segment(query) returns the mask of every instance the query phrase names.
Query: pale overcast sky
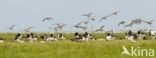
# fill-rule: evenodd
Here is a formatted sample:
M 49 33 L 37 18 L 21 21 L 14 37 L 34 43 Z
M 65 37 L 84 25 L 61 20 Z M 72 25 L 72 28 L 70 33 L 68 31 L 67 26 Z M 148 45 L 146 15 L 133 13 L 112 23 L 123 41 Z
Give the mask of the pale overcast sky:
M 85 19 L 87 18 L 80 16 L 85 13 L 92 12 L 96 14 L 97 16 L 98 21 L 101 17 L 111 13 L 116 10 L 120 11 L 118 15 L 113 17 L 109 18 L 109 20 L 99 23 L 97 20 L 94 25 L 95 29 L 100 26 L 104 24 L 106 25 L 105 30 L 116 29 L 121 29 L 121 27 L 119 28 L 116 27 L 118 22 L 122 21 L 123 20 L 127 21 L 130 20 L 140 17 L 142 17 L 148 20 L 156 19 L 156 0 L 0 0 L 0 32 L 5 32 L 10 30 L 6 29 L 13 24 L 16 24 L 15 30 L 18 31 L 22 31 L 22 29 L 28 27 L 28 26 L 32 26 L 36 27 L 32 30 L 35 31 L 49 31 L 48 27 L 52 26 L 53 22 L 46 22 L 42 23 L 41 20 L 45 17 L 50 17 L 54 18 L 54 22 L 63 23 L 67 24 L 66 28 L 65 26 L 65 31 L 73 31 L 77 29 L 71 28 L 71 27 L 73 24 L 79 22 L 83 20 L 87 20 Z M 135 26 L 132 28 L 150 28 L 155 29 L 156 27 L 154 23 L 153 26 L 149 26 L 149 25 L 144 24 L 142 25 L 138 25 L 141 27 Z

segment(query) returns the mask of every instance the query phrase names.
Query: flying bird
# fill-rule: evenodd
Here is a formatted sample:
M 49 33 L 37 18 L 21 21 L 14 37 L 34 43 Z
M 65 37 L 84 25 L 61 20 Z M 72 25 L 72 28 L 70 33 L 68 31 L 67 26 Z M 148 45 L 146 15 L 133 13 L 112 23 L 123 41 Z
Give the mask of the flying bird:
M 123 27 L 130 27 L 134 25 L 135 24 L 140 24 L 144 22 L 146 20 L 142 20 L 142 18 L 138 18 L 133 20 L 128 24 Z
M 131 21 L 131 23 L 138 24 L 143 23 L 141 22 L 146 21 L 141 19 L 143 18 L 138 18 L 136 19 Z
M 91 17 L 93 13 L 85 13 L 87 14 L 83 14 L 82 16 Z
M 47 28 L 49 29 L 53 29 L 55 28 L 49 27 Z
M 72 27 L 79 28 L 81 27 L 79 25 L 75 25 Z
M 84 30 L 85 32 L 87 28 L 86 26 L 81 26 L 82 23 L 85 23 L 83 22 L 79 22 L 81 23 L 77 23 L 77 24 L 72 27 L 74 27 L 78 29 L 79 28 Z M 87 23 L 89 22 L 87 21 L 86 21 Z
M 94 31 L 96 32 L 101 31 L 105 31 L 102 29 L 106 26 L 104 25 L 103 25 L 98 29 Z
M 7 28 L 10 30 L 13 31 L 15 26 L 17 26 L 15 24 Z
M 116 11 L 112 13 L 112 15 L 116 15 L 121 11 Z
M 30 28 L 31 29 L 35 27 L 29 27 L 23 30 L 26 32 L 30 32 Z
M 110 17 L 114 15 L 117 15 L 119 11 L 116 11 L 114 12 L 109 15 L 107 15 L 101 18 L 100 22 L 104 20 L 108 19 L 108 17 Z
M 154 20 L 143 22 L 149 24 L 150 25 L 155 21 Z
M 92 20 L 92 21 L 96 20 L 95 17 L 96 19 L 96 15 L 93 16 L 88 18 L 90 19 L 88 20 Z
M 54 31 L 58 31 L 58 27 L 53 27 L 55 28 L 49 27 L 47 28 L 52 29 L 54 29 Z
M 85 31 L 86 31 L 87 27 L 81 26 L 78 27 L 82 29 Z
M 125 24 L 125 21 L 122 21 L 118 23 L 118 26 L 122 25 L 120 24 Z
M 75 25 L 81 25 L 83 23 L 81 22 L 80 22 Z
M 132 23 L 125 25 L 124 28 L 126 27 L 130 27 L 135 23 Z
M 56 26 L 57 24 L 57 28 L 62 29 L 63 29 L 64 26 L 66 26 L 66 24 L 61 24 L 57 23 Z
M 79 28 L 81 27 L 79 26 L 83 23 L 81 22 L 78 23 L 72 27 Z
M 47 21 L 52 20 L 53 20 L 51 17 L 47 17 L 43 19 L 42 22 L 46 21 L 47 19 Z
M 84 23 L 86 25 L 90 22 L 88 21 L 84 21 L 81 23 Z
M 109 19 L 107 18 L 111 16 L 112 15 L 108 15 L 103 17 L 100 19 L 100 22 L 104 20 Z

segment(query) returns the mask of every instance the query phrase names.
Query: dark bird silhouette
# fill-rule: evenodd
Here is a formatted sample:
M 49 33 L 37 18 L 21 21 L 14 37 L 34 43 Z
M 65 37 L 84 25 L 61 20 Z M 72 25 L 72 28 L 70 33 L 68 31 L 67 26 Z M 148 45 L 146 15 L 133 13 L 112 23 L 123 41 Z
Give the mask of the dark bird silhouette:
M 26 32 L 31 32 L 29 31 L 35 27 L 29 27 L 23 30 Z
M 132 23 L 125 25 L 124 28 L 126 27 L 130 27 L 135 23 Z
M 135 24 L 140 24 L 144 22 L 146 20 L 142 20 L 142 18 L 138 18 L 133 20 L 128 24 L 123 27 L 130 27 L 134 25 Z
M 146 23 L 150 25 L 153 25 L 151 24 L 155 21 L 154 20 L 143 22 Z
M 47 28 L 49 29 L 53 29 L 55 28 L 49 27 Z
M 58 31 L 59 28 L 57 27 L 51 28 L 53 27 L 48 27 L 49 29 L 53 29 L 54 31 Z
M 82 24 L 82 22 L 80 22 L 76 24 L 78 26 Z
M 125 24 L 125 21 L 122 21 L 118 23 L 118 26 L 122 25 L 120 24 Z
M 100 22 L 104 20 L 107 20 L 109 16 L 110 17 L 112 15 L 108 15 L 103 17 L 100 19 Z
M 120 12 L 118 11 L 116 11 L 112 13 L 101 18 L 100 22 L 104 20 L 108 19 L 108 17 L 110 17 L 114 15 L 116 15 Z
M 112 13 L 112 15 L 116 15 L 121 11 L 116 11 Z
M 87 28 L 88 27 L 80 25 L 85 22 L 79 22 L 81 23 L 77 23 L 77 24 L 72 27 L 74 27 L 78 29 L 83 29 L 85 32 Z M 87 23 L 89 22 L 87 21 L 86 21 Z
M 42 22 L 46 21 L 46 20 L 50 21 L 48 20 L 53 20 L 51 17 L 47 17 L 43 19 Z
M 57 26 L 55 27 L 57 28 L 61 30 L 62 30 L 65 25 L 66 27 L 66 24 L 62 24 L 56 23 Z
M 17 26 L 15 24 L 7 28 L 10 30 L 13 31 L 15 26 Z
M 89 17 L 89 20 L 93 20 L 92 21 L 96 20 L 95 17 L 96 19 L 96 15 Z
M 81 22 L 78 23 L 72 27 L 79 28 L 81 27 L 79 26 L 83 23 Z
M 78 28 L 80 28 L 84 30 L 85 32 L 87 28 L 88 27 L 83 26 L 79 26 Z
M 91 17 L 93 13 L 85 13 L 87 14 L 83 14 L 82 16 Z
M 88 21 L 84 21 L 81 23 L 84 23 L 86 25 L 90 22 Z
M 101 31 L 105 31 L 102 29 L 106 26 L 104 25 L 103 25 L 98 29 L 94 31 L 96 32 Z
M 135 24 L 139 24 L 143 22 L 144 21 L 146 21 L 141 19 L 143 18 L 138 18 L 136 19 L 131 21 L 131 23 Z

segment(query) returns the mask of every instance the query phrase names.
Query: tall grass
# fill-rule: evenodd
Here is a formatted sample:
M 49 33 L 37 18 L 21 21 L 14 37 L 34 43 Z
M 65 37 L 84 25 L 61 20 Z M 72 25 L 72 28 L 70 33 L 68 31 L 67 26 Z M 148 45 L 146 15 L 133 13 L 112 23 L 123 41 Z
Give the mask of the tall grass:
M 99 40 L 84 42 L 73 42 L 69 40 L 60 41 L 56 41 L 43 43 L 38 42 L 32 43 L 27 42 L 20 44 L 22 43 L 13 42 L 14 39 L 13 38 L 15 34 L 11 33 L 0 33 L 0 37 L 1 37 L 5 38 L 6 42 L 2 43 L 0 43 L 0 58 L 156 58 L 156 56 L 152 57 L 144 57 L 142 56 L 138 57 L 134 57 L 126 55 L 121 56 L 122 48 L 122 46 L 124 46 L 128 48 L 132 47 L 130 46 L 138 47 L 138 46 L 142 48 L 151 48 L 155 50 L 156 52 L 156 41 L 154 40 L 141 40 L 135 43 L 130 42 L 126 40 L 121 40 L 105 41 L 103 40 L 99 41 Z M 93 35 L 97 38 L 104 38 L 106 34 L 104 33 L 93 33 Z M 73 34 L 69 33 L 71 34 L 66 34 L 66 38 L 68 39 L 72 39 L 74 36 L 74 34 Z M 119 34 L 118 36 L 124 37 L 124 34 Z M 42 34 L 38 34 L 36 35 L 40 35 Z M 119 39 L 118 37 L 117 39 Z
M 130 46 L 134 46 L 136 47 L 138 46 L 142 48 L 151 48 L 156 50 L 156 45 L 155 47 L 156 42 L 151 40 L 141 41 L 140 41 L 136 43 L 129 42 L 125 40 L 115 40 L 113 41 L 95 41 L 85 42 L 77 43 L 79 42 L 64 41 L 60 41 L 44 43 L 38 43 L 40 42 L 32 43 L 24 43 L 22 44 L 14 42 L 9 42 L 1 43 L 0 46 L 0 58 L 126 58 L 149 58 L 147 57 L 142 57 L 144 56 L 138 57 L 134 57 L 126 55 L 122 56 L 121 55 L 122 50 L 122 46 L 126 46 L 126 47 L 130 48 Z M 152 58 L 156 58 L 154 57 L 149 57 Z

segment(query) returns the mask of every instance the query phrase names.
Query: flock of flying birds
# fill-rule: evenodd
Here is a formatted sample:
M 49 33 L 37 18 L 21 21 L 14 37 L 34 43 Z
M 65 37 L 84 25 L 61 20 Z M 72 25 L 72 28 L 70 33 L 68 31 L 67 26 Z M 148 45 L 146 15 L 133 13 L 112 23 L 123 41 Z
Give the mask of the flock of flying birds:
M 151 24 L 155 21 L 153 20 L 147 21 L 142 18 L 138 18 L 133 20 L 130 22 L 130 23 L 125 25 L 124 27 L 132 27 L 133 25 L 142 24 L 140 23 L 145 23 L 149 25 L 153 25 Z M 123 25 L 127 22 L 124 21 L 120 21 L 122 22 L 119 22 L 118 26 L 122 25 L 123 23 Z
M 73 26 L 71 26 L 77 29 L 82 29 L 83 31 L 87 31 L 88 27 L 88 24 L 92 21 L 98 20 L 96 19 L 96 15 L 93 13 L 85 13 L 87 14 L 83 14 L 80 16 L 87 17 L 87 20 L 85 20 L 81 22 L 79 22 Z M 153 25 L 151 24 L 155 21 L 154 20 L 150 20 L 150 21 L 145 20 L 142 18 L 137 18 L 135 19 L 130 21 L 130 23 L 128 23 L 125 21 L 120 21 L 117 26 L 118 27 L 122 25 L 123 25 L 123 28 L 130 27 L 134 26 L 132 25 L 142 24 L 140 23 L 145 23 L 149 25 Z M 52 27 L 48 27 L 49 29 L 53 29 L 55 31 L 63 30 L 64 27 L 67 26 L 66 24 L 62 23 L 55 23 L 55 25 L 54 23 Z M 99 22 L 105 21 L 103 20 L 108 20 L 109 18 L 113 16 L 117 16 L 120 11 L 116 11 L 112 13 L 104 16 L 100 18 L 102 19 L 99 20 Z M 93 31 L 95 32 L 99 32 L 100 30 L 100 32 L 104 31 L 104 29 L 105 25 L 101 25 L 103 26 L 98 26 L 100 27 Z M 50 17 L 45 17 L 47 18 L 42 19 L 42 22 L 49 21 L 53 21 L 54 19 Z M 26 32 L 30 32 L 31 29 L 36 28 L 34 27 L 30 26 L 32 27 L 28 27 L 23 30 Z M 9 27 L 7 28 L 12 31 L 13 31 L 16 25 L 15 24 Z

